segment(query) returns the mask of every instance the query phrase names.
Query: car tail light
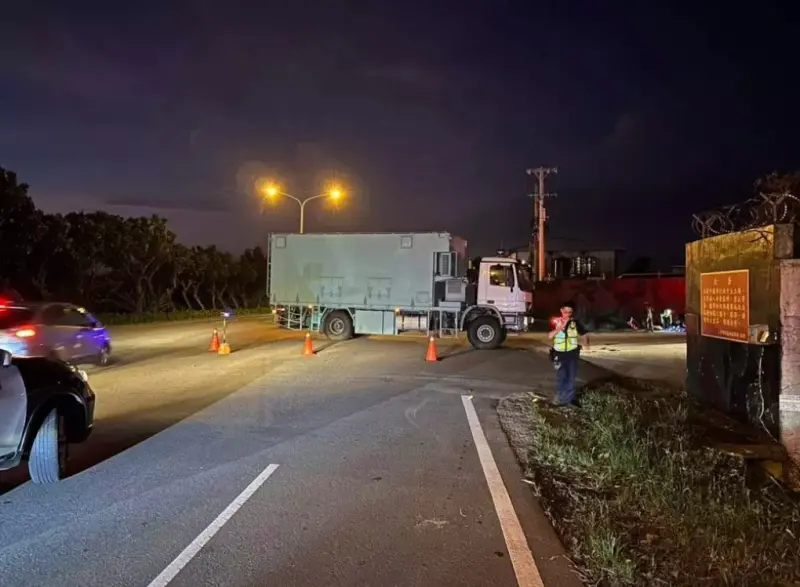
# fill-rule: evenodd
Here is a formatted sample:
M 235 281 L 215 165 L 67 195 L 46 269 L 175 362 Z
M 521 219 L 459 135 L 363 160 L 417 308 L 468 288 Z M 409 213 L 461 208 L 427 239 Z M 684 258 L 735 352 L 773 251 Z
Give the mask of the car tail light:
M 36 330 L 31 327 L 23 327 L 15 330 L 15 336 L 21 338 L 28 338 L 32 337 L 36 335 Z

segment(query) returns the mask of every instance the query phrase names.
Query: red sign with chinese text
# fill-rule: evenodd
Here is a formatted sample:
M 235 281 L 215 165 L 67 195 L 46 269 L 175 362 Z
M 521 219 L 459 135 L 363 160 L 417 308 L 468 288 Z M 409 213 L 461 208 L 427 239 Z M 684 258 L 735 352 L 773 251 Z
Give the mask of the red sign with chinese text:
M 700 294 L 701 298 L 701 335 L 738 342 L 747 342 L 749 337 L 749 270 L 736 270 L 701 274 Z

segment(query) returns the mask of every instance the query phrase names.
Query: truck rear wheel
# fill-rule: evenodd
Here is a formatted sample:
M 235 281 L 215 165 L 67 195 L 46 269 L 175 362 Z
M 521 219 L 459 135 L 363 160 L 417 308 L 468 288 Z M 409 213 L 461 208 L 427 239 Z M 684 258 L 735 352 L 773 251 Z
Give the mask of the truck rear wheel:
M 478 350 L 492 350 L 500 347 L 504 339 L 503 332 L 503 328 L 498 320 L 492 316 L 481 316 L 469 322 L 467 329 L 467 337 L 472 347 Z
M 337 341 L 348 340 L 353 337 L 354 331 L 352 319 L 348 311 L 338 310 L 329 314 L 325 320 L 324 333 L 329 339 Z

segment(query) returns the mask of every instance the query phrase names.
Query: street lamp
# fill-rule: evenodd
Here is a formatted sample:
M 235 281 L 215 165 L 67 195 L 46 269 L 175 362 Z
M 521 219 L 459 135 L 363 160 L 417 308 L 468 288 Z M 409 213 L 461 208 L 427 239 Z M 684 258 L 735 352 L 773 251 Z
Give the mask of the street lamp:
M 263 186 L 261 190 L 267 197 L 271 199 L 277 196 L 284 196 L 296 202 L 300 207 L 300 222 L 299 233 L 304 234 L 304 216 L 306 204 L 311 201 L 322 198 L 329 198 L 333 200 L 338 200 L 343 196 L 343 192 L 340 187 L 334 186 L 320 194 L 308 197 L 302 200 L 281 190 L 277 184 L 273 183 L 268 183 Z

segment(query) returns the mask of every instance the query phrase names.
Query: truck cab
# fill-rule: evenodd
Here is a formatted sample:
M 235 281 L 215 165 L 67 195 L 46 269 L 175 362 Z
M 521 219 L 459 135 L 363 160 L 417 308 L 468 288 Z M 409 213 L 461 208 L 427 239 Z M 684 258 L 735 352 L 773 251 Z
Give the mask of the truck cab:
M 523 263 L 515 259 L 504 257 L 473 258 L 465 280 L 451 279 L 446 290 L 445 303 L 461 300 L 463 312 L 461 319 L 461 330 L 466 332 L 468 340 L 473 347 L 480 350 L 488 350 L 497 348 L 502 345 L 508 332 L 523 332 L 532 319 L 533 295 L 533 285 L 527 269 Z M 460 297 L 453 295 L 457 289 L 456 284 L 460 281 L 465 287 Z
M 525 314 L 531 309 L 533 300 L 533 287 L 525 270 L 518 261 L 499 257 L 481 258 L 480 269 L 477 284 L 477 305 L 495 307 L 503 314 Z

